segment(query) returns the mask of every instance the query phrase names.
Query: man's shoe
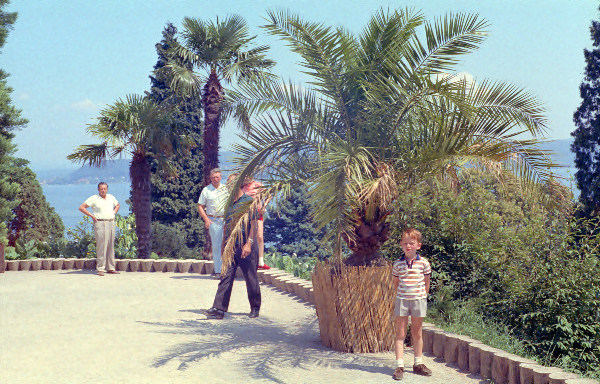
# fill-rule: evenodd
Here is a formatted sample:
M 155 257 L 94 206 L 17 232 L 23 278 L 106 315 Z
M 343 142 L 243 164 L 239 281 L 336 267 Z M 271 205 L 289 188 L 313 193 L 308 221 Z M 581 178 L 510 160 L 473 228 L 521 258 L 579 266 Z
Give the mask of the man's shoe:
M 403 378 L 404 368 L 402 367 L 397 367 L 394 372 L 393 375 L 393 379 L 396 380 L 402 380 Z
M 104 276 L 105 273 L 102 271 L 97 271 L 97 275 L 100 276 Z
M 259 317 L 259 310 L 257 309 L 251 309 L 250 313 L 248 315 L 249 318 L 255 318 Z
M 271 267 L 265 264 L 263 265 L 259 265 L 258 268 L 260 270 L 267 270 L 271 269 Z
M 115 270 L 111 270 L 106 272 L 109 274 L 119 274 L 119 272 Z
M 224 311 L 214 307 L 212 307 L 207 311 L 207 315 L 212 318 L 215 319 L 223 319 L 224 317 Z
M 432 371 L 427 367 L 426 368 L 425 364 L 419 364 L 413 366 L 413 373 L 423 376 L 430 376 L 432 375 Z

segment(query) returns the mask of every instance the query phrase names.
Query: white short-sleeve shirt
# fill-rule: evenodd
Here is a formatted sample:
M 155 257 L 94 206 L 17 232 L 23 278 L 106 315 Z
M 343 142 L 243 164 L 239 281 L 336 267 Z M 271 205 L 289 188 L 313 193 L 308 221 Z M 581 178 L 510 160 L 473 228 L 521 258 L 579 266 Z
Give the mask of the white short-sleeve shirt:
M 229 192 L 225 184 L 220 184 L 218 188 L 215 188 L 212 184 L 208 184 L 202 191 L 198 200 L 198 204 L 205 206 L 206 214 L 212 216 L 223 216 Z
M 106 198 L 102 198 L 100 195 L 96 194 L 97 195 L 90 196 L 84 203 L 90 207 L 92 207 L 94 215 L 97 219 L 101 219 L 105 220 L 110 219 L 114 219 L 115 215 L 114 213 L 114 209 L 119 203 L 113 195 L 109 194 L 106 195 Z

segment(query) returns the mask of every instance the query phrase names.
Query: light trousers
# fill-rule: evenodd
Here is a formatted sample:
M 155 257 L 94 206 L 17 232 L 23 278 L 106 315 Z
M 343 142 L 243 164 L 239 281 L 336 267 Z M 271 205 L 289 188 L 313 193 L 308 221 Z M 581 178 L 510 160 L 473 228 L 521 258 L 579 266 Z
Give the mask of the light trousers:
M 221 273 L 222 260 L 221 257 L 221 248 L 223 236 L 223 218 L 211 217 L 211 223 L 209 227 L 209 233 L 211 241 L 211 247 L 214 266 L 214 273 Z
M 115 230 L 114 221 L 97 221 L 94 225 L 96 241 L 97 265 L 97 270 L 100 271 L 106 270 L 107 271 L 115 271 L 114 239 L 115 237 Z

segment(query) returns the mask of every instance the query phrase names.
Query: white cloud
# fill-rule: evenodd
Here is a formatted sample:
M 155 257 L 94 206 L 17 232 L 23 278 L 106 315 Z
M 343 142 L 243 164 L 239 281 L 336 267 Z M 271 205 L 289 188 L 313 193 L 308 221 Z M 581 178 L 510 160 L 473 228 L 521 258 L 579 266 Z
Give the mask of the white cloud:
M 71 108 L 79 110 L 94 110 L 98 108 L 99 106 L 88 98 L 83 99 L 85 100 L 78 101 L 71 104 Z

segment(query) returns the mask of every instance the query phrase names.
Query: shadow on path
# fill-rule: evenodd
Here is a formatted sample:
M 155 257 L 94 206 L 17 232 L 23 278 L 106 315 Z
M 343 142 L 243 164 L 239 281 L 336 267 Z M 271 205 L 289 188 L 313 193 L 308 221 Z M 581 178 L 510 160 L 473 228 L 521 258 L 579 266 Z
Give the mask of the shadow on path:
M 283 324 L 278 323 L 268 318 L 248 319 L 247 314 L 227 313 L 224 320 L 205 318 L 194 320 L 181 320 L 175 323 L 155 322 L 140 322 L 157 327 L 157 332 L 177 334 L 191 334 L 199 336 L 199 341 L 182 343 L 167 350 L 153 362 L 152 367 L 161 367 L 174 360 L 179 362 L 178 370 L 185 370 L 189 364 L 209 358 L 219 357 L 227 353 L 235 353 L 240 365 L 250 377 L 258 379 L 268 379 L 278 383 L 285 382 L 276 376 L 274 368 L 292 367 L 310 370 L 311 366 L 322 366 L 390 375 L 392 371 L 383 358 L 370 355 L 349 354 L 333 351 L 322 346 L 319 341 L 317 319 L 313 316 L 308 316 Z M 206 315 L 205 310 L 181 310 L 184 311 Z

